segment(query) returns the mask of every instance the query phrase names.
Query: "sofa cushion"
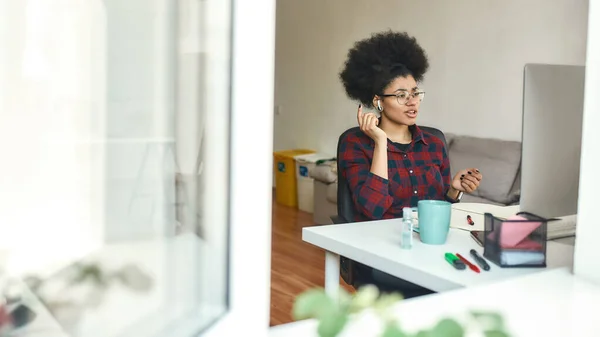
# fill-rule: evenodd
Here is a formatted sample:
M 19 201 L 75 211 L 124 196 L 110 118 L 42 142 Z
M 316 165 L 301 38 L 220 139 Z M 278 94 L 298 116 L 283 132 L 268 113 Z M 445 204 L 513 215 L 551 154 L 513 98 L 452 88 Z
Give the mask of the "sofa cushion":
M 501 206 L 505 204 L 503 204 L 493 201 L 477 196 L 475 196 L 471 194 L 464 194 L 464 195 L 461 200 L 462 203 L 479 203 L 497 205 Z
M 473 195 L 504 204 L 508 204 L 514 201 L 514 193 L 511 193 L 514 182 L 520 167 L 521 151 L 521 142 L 487 139 L 465 136 L 458 136 L 453 139 L 449 154 L 453 175 L 459 170 L 473 167 L 478 168 L 484 177 L 478 190 Z
M 318 165 L 311 169 L 309 173 L 312 178 L 328 184 L 335 182 L 337 179 L 337 174 L 335 168 L 335 163 L 331 164 L 324 164 Z
M 520 167 L 519 169 L 512 187 L 508 197 L 509 201 L 509 204 L 518 204 L 520 200 L 520 195 L 521 191 L 520 186 L 521 188 L 521 172 Z
M 456 134 L 450 133 L 444 133 L 444 138 L 445 136 L 447 145 L 449 148 L 452 147 L 452 144 L 454 140 L 457 136 Z
M 333 183 L 327 186 L 327 197 L 326 195 L 327 200 L 333 203 L 337 203 L 337 183 Z

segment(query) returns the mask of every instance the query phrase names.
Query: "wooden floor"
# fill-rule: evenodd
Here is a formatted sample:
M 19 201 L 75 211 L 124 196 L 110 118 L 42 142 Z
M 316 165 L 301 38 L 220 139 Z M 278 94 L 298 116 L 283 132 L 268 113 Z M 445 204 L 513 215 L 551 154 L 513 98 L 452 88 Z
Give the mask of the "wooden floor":
M 303 291 L 315 287 L 324 287 L 324 251 L 321 249 L 302 241 L 301 237 L 302 227 L 313 226 L 312 214 L 300 211 L 294 208 L 287 207 L 273 202 L 272 215 L 272 249 L 271 272 L 271 305 L 270 322 L 271 326 L 292 322 L 291 314 L 294 298 Z M 347 290 L 352 291 L 351 287 L 347 285 L 340 279 L 341 283 Z

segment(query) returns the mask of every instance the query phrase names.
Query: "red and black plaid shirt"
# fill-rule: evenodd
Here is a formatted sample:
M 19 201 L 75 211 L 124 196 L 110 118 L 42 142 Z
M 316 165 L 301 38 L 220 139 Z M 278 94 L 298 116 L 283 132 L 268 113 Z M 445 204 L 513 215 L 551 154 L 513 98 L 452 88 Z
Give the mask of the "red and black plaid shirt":
M 416 207 L 419 200 L 444 200 L 452 202 L 446 195 L 451 183 L 451 174 L 449 161 L 444 144 L 440 139 L 422 130 L 416 125 L 410 127 L 413 139 L 411 143 L 405 145 L 392 142 L 388 138 L 388 181 L 370 172 L 374 149 L 374 141 L 360 130 L 350 133 L 342 141 L 340 145 L 340 170 L 348 182 L 356 209 L 355 221 L 396 218 L 401 217 L 403 207 Z

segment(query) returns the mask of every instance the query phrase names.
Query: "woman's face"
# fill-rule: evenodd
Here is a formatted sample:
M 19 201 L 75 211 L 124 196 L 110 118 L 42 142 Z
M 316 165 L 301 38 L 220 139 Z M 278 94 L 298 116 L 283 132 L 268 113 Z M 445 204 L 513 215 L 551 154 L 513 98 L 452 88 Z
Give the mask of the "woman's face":
M 378 98 L 383 109 L 382 116 L 397 124 L 409 125 L 414 125 L 417 117 L 421 100 L 419 96 L 415 97 L 415 93 L 420 92 L 416 82 L 411 74 L 405 77 L 399 77 L 394 80 L 384 89 L 383 96 L 376 96 L 374 102 L 374 106 L 377 107 L 377 100 Z

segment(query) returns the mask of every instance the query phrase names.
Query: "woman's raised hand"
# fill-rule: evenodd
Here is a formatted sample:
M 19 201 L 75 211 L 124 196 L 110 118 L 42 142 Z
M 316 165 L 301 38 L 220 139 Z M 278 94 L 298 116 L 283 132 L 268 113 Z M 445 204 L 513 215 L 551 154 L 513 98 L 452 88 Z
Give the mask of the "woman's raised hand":
M 363 113 L 362 104 L 361 103 L 358 108 L 357 117 L 358 123 L 361 130 L 377 143 L 382 143 L 387 142 L 387 134 L 382 129 L 378 127 L 379 120 L 377 116 L 373 113 Z

